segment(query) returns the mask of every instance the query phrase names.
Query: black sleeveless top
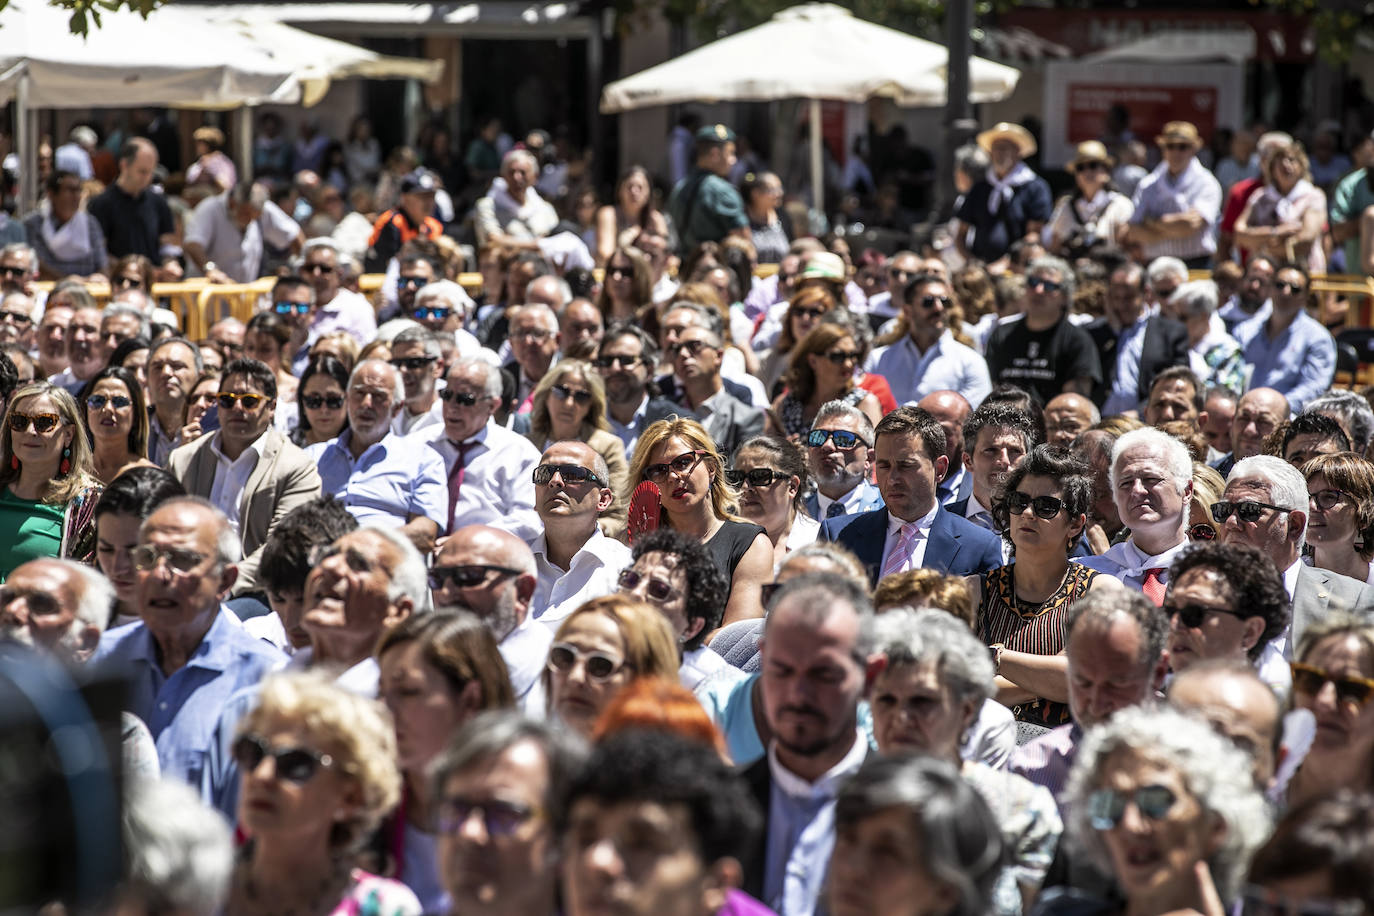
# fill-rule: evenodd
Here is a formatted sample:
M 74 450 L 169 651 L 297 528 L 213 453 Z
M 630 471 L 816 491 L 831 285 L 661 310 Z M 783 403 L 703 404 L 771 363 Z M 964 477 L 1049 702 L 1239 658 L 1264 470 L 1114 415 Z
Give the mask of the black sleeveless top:
M 758 535 L 764 533 L 765 529 L 755 524 L 726 520 L 714 535 L 704 544 L 717 566 L 725 576 L 727 584 L 726 602 L 728 602 L 733 583 L 735 569 Z

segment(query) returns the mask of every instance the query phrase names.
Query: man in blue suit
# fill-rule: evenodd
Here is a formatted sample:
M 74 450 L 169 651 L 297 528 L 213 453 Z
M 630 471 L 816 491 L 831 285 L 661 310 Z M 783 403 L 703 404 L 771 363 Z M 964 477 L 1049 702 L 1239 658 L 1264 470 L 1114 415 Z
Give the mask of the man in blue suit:
M 936 485 L 947 468 L 944 431 L 937 420 L 925 410 L 907 405 L 887 414 L 875 428 L 874 458 L 878 485 L 886 507 L 858 515 L 827 519 L 822 525 L 818 540 L 838 542 L 853 552 L 864 564 L 873 586 L 885 575 L 924 567 L 952 575 L 972 575 L 1003 564 L 999 537 L 945 510 L 936 497 Z
M 806 442 L 808 468 L 818 487 L 806 497 L 805 504 L 810 517 L 819 520 L 861 514 L 883 506 L 882 494 L 869 480 L 874 432 L 872 423 L 864 413 L 848 403 L 837 400 L 824 403 L 818 411 Z

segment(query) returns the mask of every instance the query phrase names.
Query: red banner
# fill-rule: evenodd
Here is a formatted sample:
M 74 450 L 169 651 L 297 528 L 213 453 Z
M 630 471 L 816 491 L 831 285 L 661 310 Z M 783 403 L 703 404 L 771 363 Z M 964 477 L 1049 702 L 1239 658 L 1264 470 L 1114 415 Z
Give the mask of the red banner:
M 1211 138 L 1217 126 L 1218 92 L 1215 86 L 1156 86 L 1122 85 L 1070 82 L 1068 86 L 1067 139 L 1072 144 L 1101 137 L 1104 133 L 1107 112 L 1113 104 L 1123 104 L 1130 112 L 1130 127 L 1136 138 L 1151 146 L 1165 123 L 1178 120 L 1192 122 L 1204 139 Z

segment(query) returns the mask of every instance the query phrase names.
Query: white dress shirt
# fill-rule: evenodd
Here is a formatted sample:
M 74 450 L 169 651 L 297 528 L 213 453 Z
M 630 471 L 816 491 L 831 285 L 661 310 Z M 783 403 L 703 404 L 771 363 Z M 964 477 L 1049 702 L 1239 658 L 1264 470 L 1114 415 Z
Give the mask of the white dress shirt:
M 1180 553 L 1189 547 L 1191 542 L 1185 536 L 1180 543 L 1157 555 L 1147 555 L 1137 546 L 1133 537 L 1111 547 L 1101 555 L 1073 559 L 1083 566 L 1114 577 L 1127 587 L 1141 592 L 1148 569 L 1157 568 L 1165 570 L 1159 580 L 1167 586 L 1169 579 L 1168 569 Z
M 542 534 L 543 524 L 534 508 L 533 469 L 538 465 L 541 455 L 538 449 L 524 436 L 499 426 L 491 419 L 470 441 L 477 443 L 468 449 L 463 480 L 453 516 L 453 528 L 474 524 L 485 524 L 508 531 L 529 543 Z M 459 456 L 457 448 L 441 430 L 428 444 L 443 458 L 446 475 L 450 475 Z
M 434 402 L 428 410 L 418 415 L 411 414 L 407 408 L 403 406 L 393 419 L 391 426 L 392 432 L 400 436 L 423 434 L 427 432 L 441 432 L 444 423 L 442 414 L 443 402 L 436 396 Z
M 594 528 L 590 537 L 573 557 L 567 571 L 560 568 L 548 560 L 546 535 L 542 533 L 530 544 L 537 570 L 537 583 L 529 608 L 529 616 L 554 632 L 569 614 L 586 601 L 612 594 L 618 590 L 617 578 L 620 572 L 632 564 L 630 548 Z
M 211 502 L 223 512 L 236 536 L 240 534 L 240 506 L 246 485 L 260 457 L 259 446 L 262 441 L 262 436 L 246 447 L 237 459 L 230 459 L 221 451 L 222 433 L 216 432 L 210 446 L 216 461 L 216 468 L 209 498 Z
M 917 532 L 912 544 L 911 554 L 902 571 L 916 569 L 922 566 L 929 539 L 929 533 L 936 515 L 941 507 L 937 500 L 930 511 L 924 516 L 913 523 L 917 526 Z M 889 521 L 883 551 L 883 564 L 879 569 L 885 569 L 887 560 L 902 539 L 902 529 L 908 523 L 889 512 Z
M 498 648 L 507 666 L 516 700 L 522 712 L 531 718 L 542 719 L 547 715 L 546 699 L 542 678 L 552 640 L 552 630 L 528 618 L 523 623 L 505 637 L 499 644 Z

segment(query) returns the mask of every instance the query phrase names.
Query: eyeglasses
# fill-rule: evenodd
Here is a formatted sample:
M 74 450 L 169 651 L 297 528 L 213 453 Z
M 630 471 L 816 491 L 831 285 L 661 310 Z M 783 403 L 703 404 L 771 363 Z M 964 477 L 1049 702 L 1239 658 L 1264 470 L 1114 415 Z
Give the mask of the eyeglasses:
M 696 357 L 705 349 L 717 349 L 708 344 L 704 341 L 696 340 L 690 341 L 681 341 L 674 344 L 670 344 L 665 348 L 665 352 L 670 356 L 674 356 L 684 349 L 689 357 Z
M 537 485 L 548 485 L 556 473 L 565 484 L 590 482 L 595 483 L 602 483 L 601 479 L 592 471 L 576 465 L 564 464 L 542 464 L 533 469 L 533 482 Z
M 1301 284 L 1280 280 L 1275 282 L 1274 286 L 1280 292 L 1286 294 L 1299 294 L 1306 291 L 1306 287 Z
M 1063 290 L 1063 284 L 1040 277 L 1030 277 L 1027 281 L 1027 287 L 1030 289 L 1036 289 L 1044 292 L 1051 293 L 1057 292 Z
M 414 318 L 418 320 L 432 319 L 441 320 L 447 320 L 453 312 L 453 309 L 445 307 L 416 307 L 412 313 Z
M 458 798 L 448 798 L 441 802 L 438 814 L 438 829 L 441 834 L 450 835 L 457 834 L 475 813 L 480 813 L 485 831 L 489 837 L 507 837 L 512 835 L 539 813 L 538 809 L 514 802 L 495 800 L 480 801 Z
M 1046 520 L 1055 518 L 1060 512 L 1064 505 L 1061 499 L 1047 495 L 1033 496 L 1020 491 L 1013 491 L 1006 497 L 1006 504 L 1011 516 L 1020 516 L 1029 506 L 1036 517 Z
M 12 412 L 7 423 L 12 431 L 22 433 L 27 432 L 31 426 L 35 433 L 43 434 L 52 431 L 61 421 L 60 415 L 48 413 L 31 415 L 17 412 Z
M 86 402 L 89 408 L 97 410 L 101 410 L 108 404 L 116 409 L 123 409 L 131 406 L 132 402 L 131 398 L 119 395 L 111 396 L 96 394 L 88 397 Z
M 499 566 L 471 564 L 467 565 L 443 566 L 432 567 L 428 574 L 428 583 L 431 590 L 441 590 L 447 582 L 452 582 L 453 586 L 460 589 L 467 589 L 477 587 L 486 581 L 492 573 L 499 574 L 501 578 L 522 575 L 520 570 Z
M 411 276 L 413 277 L 399 277 L 397 283 L 399 287 L 413 288 L 418 289 L 423 287 L 428 284 L 429 278 Z
M 824 354 L 825 358 L 833 364 L 839 366 L 843 366 L 852 363 L 856 363 L 859 359 L 860 355 L 859 351 L 846 351 L 836 350 Z
M 290 314 L 304 315 L 308 313 L 311 307 L 309 303 L 294 302 L 288 301 L 278 301 L 274 303 L 274 309 L 277 314 L 284 315 L 292 315 Z
M 832 440 L 836 448 L 842 450 L 851 449 L 861 444 L 867 446 L 869 444 L 855 433 L 843 430 L 816 428 L 809 431 L 806 442 L 810 447 L 817 448 L 823 447 L 828 440 Z
M 1167 618 L 1177 615 L 1181 626 L 1188 629 L 1195 629 L 1200 627 L 1209 614 L 1216 613 L 1227 614 L 1238 618 L 1242 616 L 1239 612 L 1226 608 L 1215 608 L 1197 604 L 1176 605 L 1166 601 L 1162 607 Z
M 0 267 L 0 276 L 7 278 L 21 278 L 27 275 L 28 271 L 24 268 L 11 266 Z
M 731 469 L 725 472 L 726 479 L 732 487 L 740 488 L 746 483 L 755 488 L 767 486 L 777 480 L 789 479 L 791 475 L 768 468 L 757 468 L 745 471 Z
M 1199 523 L 1190 527 L 1187 532 L 1190 539 L 1194 541 L 1211 541 L 1217 539 L 1217 530 L 1210 525 L 1205 523 Z
M 1333 488 L 1328 488 L 1309 495 L 1309 502 L 1321 511 L 1329 511 L 1341 502 L 1348 498 L 1344 492 Z
M 447 403 L 455 403 L 460 406 L 467 407 L 471 407 L 477 403 L 479 396 L 473 393 L 461 392 L 446 388 L 438 393 L 441 400 Z
M 818 319 L 822 317 L 826 314 L 826 309 L 814 308 L 795 307 L 790 310 L 793 317 L 799 317 L 811 319 Z
M 604 681 L 614 676 L 626 664 L 623 660 L 598 652 L 585 652 L 567 643 L 554 643 L 549 650 L 548 666 L 551 671 L 566 674 L 571 672 L 581 660 L 588 679 L 595 681 Z
M 1290 898 L 1271 890 L 1253 885 L 1246 885 L 1242 892 L 1240 916 L 1368 916 L 1365 906 L 1359 900 L 1347 898 L 1343 899 L 1317 898 L 1305 895 L 1302 899 Z
M 135 568 L 142 571 L 154 570 L 162 560 L 166 560 L 168 566 L 175 574 L 182 575 L 193 572 L 207 557 L 195 551 L 177 548 L 161 548 L 151 545 L 141 545 L 131 550 L 131 559 Z
M 1273 510 L 1277 512 L 1287 512 L 1292 511 L 1281 507 L 1254 501 L 1218 501 L 1210 506 L 1212 517 L 1219 524 L 1224 524 L 1234 512 L 1241 522 L 1250 523 L 1258 522 L 1265 510 Z
M 254 772 L 265 758 L 272 757 L 274 764 L 275 774 L 278 778 L 297 784 L 303 784 L 309 781 L 319 769 L 332 767 L 334 762 L 330 755 L 299 747 L 273 747 L 259 736 L 248 734 L 240 737 L 233 743 L 232 756 L 242 772 L 249 773 Z
M 584 390 L 577 390 L 571 389 L 564 385 L 552 385 L 549 391 L 560 400 L 565 401 L 570 399 L 579 405 L 586 405 L 591 403 L 592 395 L 590 391 Z
M 1093 792 L 1088 799 L 1088 811 L 1092 827 L 1100 832 L 1110 830 L 1119 825 L 1128 803 L 1133 802 L 1141 815 L 1149 820 L 1157 821 L 1165 817 L 1177 802 L 1177 796 L 1170 788 L 1160 785 L 1150 785 L 1137 788 L 1134 792 L 1125 794 L 1109 789 L 1103 789 Z
M 648 581 L 644 592 L 650 599 L 656 603 L 666 602 L 679 593 L 675 590 L 670 583 L 660 578 L 646 577 L 630 567 L 621 571 L 618 576 L 617 583 L 621 590 L 631 592 L 638 588 L 641 582 Z
M 302 404 L 308 409 L 316 410 L 326 406 L 330 409 L 337 410 L 344 406 L 345 400 L 343 396 L 338 394 L 323 395 L 317 394 L 302 395 Z
M 302 273 L 311 274 L 322 274 L 327 275 L 336 272 L 336 266 L 318 263 L 307 263 L 302 266 Z
M 413 356 L 411 357 L 398 357 L 387 360 L 394 368 L 414 371 L 423 369 L 437 361 L 438 357 L 430 356 Z
M 627 355 L 607 355 L 596 358 L 593 363 L 597 369 L 610 369 L 618 366 L 627 369 L 631 369 L 643 362 L 642 357 Z
M 528 340 L 543 341 L 552 337 L 555 332 L 551 330 L 543 328 L 532 328 L 523 330 L 513 330 L 509 333 L 512 338 Z
M 937 303 L 943 308 L 949 308 L 952 300 L 948 297 L 943 297 L 928 295 L 917 301 L 924 309 L 932 309 Z
M 32 323 L 32 317 L 28 314 L 18 311 L 0 311 L 0 320 L 8 321 L 21 326 L 26 326 Z
M 646 467 L 643 472 L 643 478 L 652 481 L 666 479 L 670 471 L 679 475 L 689 475 L 707 454 L 705 450 L 694 450 L 678 456 L 669 462 L 653 464 Z
M 221 391 L 216 396 L 216 401 L 220 409 L 227 411 L 241 405 L 244 410 L 251 411 L 255 410 L 266 401 L 266 397 L 262 395 L 253 393 L 241 393 Z
M 614 266 L 607 269 L 606 276 L 613 279 L 621 279 L 628 278 L 633 276 L 633 267 Z
M 916 275 L 916 271 L 911 271 L 894 268 L 890 268 L 887 273 L 891 279 L 899 281 L 904 281 Z
M 1314 697 L 1320 693 L 1327 682 L 1333 684 L 1339 701 L 1363 708 L 1374 696 L 1374 680 L 1352 676 L 1337 676 L 1315 666 L 1298 662 L 1291 662 L 1290 667 L 1294 692 Z

